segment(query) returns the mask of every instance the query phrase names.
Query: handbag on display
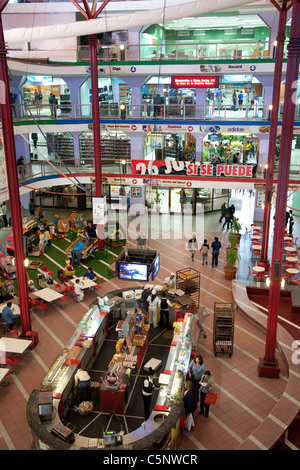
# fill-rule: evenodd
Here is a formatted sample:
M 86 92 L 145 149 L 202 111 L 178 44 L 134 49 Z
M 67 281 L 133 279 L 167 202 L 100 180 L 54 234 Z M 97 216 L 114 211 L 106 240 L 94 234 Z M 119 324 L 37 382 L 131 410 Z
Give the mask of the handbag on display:
M 213 391 L 211 392 L 210 392 L 206 394 L 204 403 L 209 405 L 211 404 L 215 404 L 217 399 L 217 394 Z

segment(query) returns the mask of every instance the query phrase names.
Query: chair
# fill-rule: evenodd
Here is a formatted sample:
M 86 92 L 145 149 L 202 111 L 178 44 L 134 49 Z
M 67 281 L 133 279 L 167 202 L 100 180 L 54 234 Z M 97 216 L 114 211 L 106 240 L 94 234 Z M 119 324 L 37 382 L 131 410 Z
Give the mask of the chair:
M 256 274 L 258 273 L 252 272 L 251 273 L 251 269 L 249 265 L 248 267 L 249 271 L 248 274 L 247 279 L 249 279 L 249 277 L 256 277 Z
M 17 374 L 17 371 L 15 367 L 15 360 L 10 357 L 5 357 L 5 359 L 4 360 L 6 364 L 9 368 L 12 374 Z
M 47 304 L 41 304 L 38 300 L 36 306 L 42 313 L 47 307 Z M 42 316 L 44 316 L 43 312 L 41 315 Z
M 102 288 L 102 285 L 100 284 L 96 284 L 98 285 L 93 286 L 93 289 L 96 294 L 98 294 L 98 290 Z
M 18 338 L 19 334 L 18 330 L 14 329 L 10 331 L 9 334 L 12 335 L 16 335 Z
M 28 349 L 33 349 L 34 347 L 34 332 L 32 331 L 27 331 L 25 334 L 27 340 L 31 340 L 31 344 L 28 347 Z
M 65 305 L 64 301 L 68 299 L 69 298 L 68 295 L 64 295 L 58 299 L 62 302 L 62 307 L 65 307 Z
M 55 291 L 56 291 L 60 293 L 64 291 L 64 285 L 62 284 L 55 284 Z
M 4 320 L 0 319 L 0 327 L 5 329 L 5 332 L 6 334 L 10 332 L 9 331 L 10 325 L 8 324 L 3 323 L 3 321 Z
M 74 301 L 78 303 L 79 303 L 79 299 L 77 294 L 76 294 L 73 285 L 71 288 L 70 286 L 70 290 L 71 296 L 75 297 L 74 298 Z

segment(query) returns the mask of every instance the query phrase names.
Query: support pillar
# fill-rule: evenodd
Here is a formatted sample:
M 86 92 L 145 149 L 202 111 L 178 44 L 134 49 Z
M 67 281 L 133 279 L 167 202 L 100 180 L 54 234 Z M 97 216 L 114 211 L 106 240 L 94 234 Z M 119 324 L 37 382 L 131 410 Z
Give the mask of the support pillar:
M 272 264 L 270 284 L 267 327 L 265 353 L 264 357 L 260 358 L 258 368 L 259 376 L 271 378 L 278 378 L 280 371 L 278 361 L 275 356 L 278 313 L 278 308 L 280 293 L 282 261 L 285 221 L 285 216 L 287 201 L 287 195 L 289 180 L 291 149 L 296 102 L 295 98 L 297 87 L 298 73 L 300 57 L 300 37 L 299 33 L 300 15 L 300 0 L 293 0 L 293 6 L 290 39 L 288 47 L 288 55 L 282 126 L 282 135 L 285 137 L 282 142 L 280 152 L 278 179 L 278 185 L 275 216 L 274 239 L 274 243 L 272 253 Z
M 23 232 L 22 219 L 20 207 L 21 207 L 19 189 L 15 147 L 12 112 L 10 98 L 10 90 L 6 56 L 7 52 L 5 45 L 2 21 L 2 12 L 9 1 L 0 1 L 0 80 L 3 90 L 0 101 L 0 109 L 3 134 L 4 148 L 6 157 L 7 169 L 8 190 L 10 201 L 15 201 L 10 206 L 12 228 L 14 240 L 15 258 L 17 278 L 18 292 L 21 317 L 21 333 L 24 337 L 26 332 L 31 330 L 31 323 L 28 293 L 26 269 L 24 263 L 23 240 Z

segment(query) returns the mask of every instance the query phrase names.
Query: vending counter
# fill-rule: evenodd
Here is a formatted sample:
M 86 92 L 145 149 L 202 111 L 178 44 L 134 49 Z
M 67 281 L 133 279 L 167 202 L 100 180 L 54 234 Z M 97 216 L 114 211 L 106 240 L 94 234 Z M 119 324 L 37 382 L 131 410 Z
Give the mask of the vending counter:
M 58 357 L 42 382 L 40 390 L 34 390 L 30 395 L 27 406 L 27 420 L 32 434 L 33 448 L 37 450 L 69 450 L 106 449 L 101 431 L 93 438 L 88 438 L 74 432 L 71 425 L 63 420 L 71 404 L 68 397 L 74 386 L 74 376 L 79 367 L 89 371 L 96 356 L 99 352 L 107 333 L 109 324 L 116 323 L 116 319 L 126 318 L 127 314 L 132 308 L 132 299 L 126 299 L 126 289 L 111 292 L 107 298 L 110 308 L 106 311 L 95 301 L 76 329 L 74 334 L 66 347 Z M 156 404 L 148 420 L 135 430 L 122 436 L 122 444 L 116 448 L 126 450 L 159 449 L 163 448 L 176 449 L 178 445 L 180 433 L 179 421 L 183 413 L 182 399 L 185 377 L 189 362 L 192 348 L 191 337 L 192 314 L 188 313 L 177 327 L 167 360 L 166 368 L 159 379 L 161 385 Z M 50 392 L 52 409 L 50 417 L 43 416 L 40 411 L 41 392 Z M 142 355 L 139 362 L 140 366 L 147 348 L 148 336 L 147 341 L 139 349 L 137 355 Z M 123 395 L 121 408 L 123 409 L 127 397 Z M 110 393 L 109 402 L 114 401 L 115 395 Z M 121 412 L 110 408 L 109 413 Z

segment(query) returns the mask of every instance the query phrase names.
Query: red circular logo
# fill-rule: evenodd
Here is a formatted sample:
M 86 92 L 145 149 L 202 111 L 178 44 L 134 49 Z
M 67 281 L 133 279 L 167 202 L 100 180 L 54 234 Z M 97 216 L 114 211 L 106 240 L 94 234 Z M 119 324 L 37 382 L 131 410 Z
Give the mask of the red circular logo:
M 191 131 L 189 132 L 193 131 L 193 126 L 188 126 L 188 131 Z
M 137 130 L 137 126 L 136 125 L 132 125 L 132 130 Z
M 187 186 L 190 186 L 188 187 L 192 186 L 192 183 L 191 182 L 187 182 Z
M 133 184 L 137 184 L 137 180 L 135 179 L 133 179 L 132 182 Z

